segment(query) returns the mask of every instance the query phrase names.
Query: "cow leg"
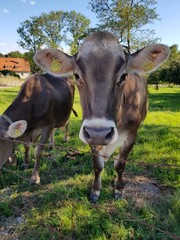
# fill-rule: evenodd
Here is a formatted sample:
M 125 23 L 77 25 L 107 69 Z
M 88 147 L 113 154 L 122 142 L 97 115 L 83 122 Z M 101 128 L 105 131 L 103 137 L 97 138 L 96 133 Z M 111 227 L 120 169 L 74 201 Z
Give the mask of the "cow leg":
M 132 149 L 135 142 L 135 136 L 129 136 L 127 140 L 122 146 L 120 150 L 120 152 L 117 159 L 115 160 L 114 165 L 115 169 L 117 173 L 117 178 L 115 179 L 114 190 L 114 195 L 116 199 L 119 199 L 123 197 L 123 189 L 124 187 L 123 174 L 125 167 L 126 162 L 129 154 Z
M 29 168 L 30 156 L 30 144 L 31 144 L 29 140 L 26 144 L 24 144 L 25 155 L 24 159 L 24 163 L 22 165 L 22 169 L 28 169 Z
M 45 146 L 44 145 L 48 140 L 50 136 L 50 134 L 52 130 L 52 128 L 44 128 L 42 131 L 42 133 L 40 139 L 40 143 L 36 146 L 34 156 L 35 154 L 35 163 L 31 178 L 31 183 L 40 184 L 39 168 L 40 164 L 40 159 L 42 155 L 43 150 Z
M 6 166 L 17 166 L 17 158 L 15 153 L 15 149 L 14 149 L 11 156 L 9 157 L 6 163 Z
M 54 135 L 55 129 L 53 129 L 50 134 L 49 147 L 50 150 L 53 149 L 54 145 Z
M 30 158 L 30 152 L 31 144 L 34 143 L 35 143 L 35 142 L 41 133 L 42 131 L 42 129 L 37 129 L 33 131 L 32 134 L 31 133 L 28 137 L 27 135 L 26 142 L 24 145 L 25 154 L 24 159 L 24 163 L 22 165 L 22 169 L 27 169 L 29 168 L 29 164 L 31 159 Z
M 69 122 L 68 120 L 65 126 L 65 132 L 64 141 L 67 142 L 69 141 Z
M 91 192 L 90 196 L 90 200 L 91 202 L 95 202 L 99 199 L 101 187 L 101 173 L 104 167 L 104 160 L 100 155 L 99 157 L 96 153 L 94 156 L 93 154 L 93 158 L 94 174 L 95 176 L 94 181 Z

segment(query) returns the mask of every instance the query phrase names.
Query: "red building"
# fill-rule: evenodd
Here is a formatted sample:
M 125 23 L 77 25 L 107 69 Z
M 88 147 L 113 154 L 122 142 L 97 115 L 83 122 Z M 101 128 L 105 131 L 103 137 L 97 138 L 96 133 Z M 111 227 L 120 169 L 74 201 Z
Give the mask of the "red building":
M 23 58 L 0 58 L 0 71 L 3 70 L 7 70 L 12 71 L 16 73 L 20 76 L 21 79 L 25 79 L 30 76 L 30 66 L 28 61 Z

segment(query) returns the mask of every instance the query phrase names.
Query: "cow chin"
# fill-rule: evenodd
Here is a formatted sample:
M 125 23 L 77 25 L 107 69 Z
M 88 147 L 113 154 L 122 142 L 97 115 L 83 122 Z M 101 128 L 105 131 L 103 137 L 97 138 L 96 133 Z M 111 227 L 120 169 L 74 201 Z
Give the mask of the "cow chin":
M 117 128 L 115 124 L 112 120 L 110 120 L 103 118 L 93 118 L 91 119 L 84 119 L 79 133 L 79 138 L 85 143 L 91 145 L 106 145 L 113 144 L 118 138 L 118 133 Z

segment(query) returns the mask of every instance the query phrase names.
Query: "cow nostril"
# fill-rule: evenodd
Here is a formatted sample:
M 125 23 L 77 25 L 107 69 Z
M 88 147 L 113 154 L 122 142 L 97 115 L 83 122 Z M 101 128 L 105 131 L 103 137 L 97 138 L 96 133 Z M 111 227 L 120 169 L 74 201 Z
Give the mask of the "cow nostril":
M 114 134 L 114 127 L 111 127 L 105 138 L 107 139 L 105 140 L 111 140 Z
M 84 132 L 84 135 L 87 140 L 91 138 L 91 137 L 87 130 L 86 131 L 86 127 L 83 128 Z
M 87 142 L 93 144 L 91 143 L 96 144 L 108 144 L 110 142 L 114 135 L 114 131 L 115 133 L 114 127 L 104 128 L 91 128 L 87 126 L 84 126 L 83 131 L 84 136 Z

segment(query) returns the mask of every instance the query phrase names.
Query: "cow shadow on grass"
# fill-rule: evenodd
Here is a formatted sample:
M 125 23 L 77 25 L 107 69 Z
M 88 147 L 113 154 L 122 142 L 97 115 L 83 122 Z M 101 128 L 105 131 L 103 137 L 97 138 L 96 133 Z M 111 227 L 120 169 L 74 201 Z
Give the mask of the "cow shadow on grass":
M 132 152 L 129 157 L 131 163 L 128 163 L 126 168 L 136 172 L 136 168 L 138 174 L 142 174 L 141 169 L 144 169 L 144 165 L 139 166 L 137 161 L 147 163 L 145 167 L 149 169 L 152 168 L 154 173 L 162 169 L 163 165 L 179 165 L 179 153 L 178 155 L 179 143 L 180 127 L 174 127 L 163 125 L 144 124 L 141 127 Z M 93 167 L 92 156 L 88 147 L 82 143 L 77 137 L 73 138 L 76 133 L 76 129 L 75 127 L 71 133 L 71 138 L 69 143 L 64 143 L 62 139 L 57 141 L 60 147 L 51 151 L 47 148 L 45 150 L 41 160 L 40 169 L 41 185 L 44 186 L 55 183 L 59 181 L 64 181 L 83 175 L 85 176 L 91 174 L 91 178 L 93 175 Z M 16 186 L 18 191 L 22 191 L 26 189 L 32 191 L 39 188 L 31 185 L 29 181 L 32 171 L 34 165 L 34 161 L 31 162 L 30 169 L 23 171 L 21 169 L 23 154 L 21 151 L 19 165 L 17 166 L 6 168 L 10 170 L 10 172 L 2 171 L 2 175 L 0 181 L 0 188 Z M 111 161 L 104 165 L 107 172 L 107 175 L 112 177 L 115 172 L 114 170 L 112 161 Z M 112 157 L 113 161 L 118 151 Z M 153 165 L 161 165 L 158 167 L 154 168 Z M 137 164 L 133 165 L 133 160 Z M 173 171 L 177 171 L 175 167 Z
M 5 188 L 1 191 L 0 197 L 2 201 L 0 207 L 0 215 L 5 217 L 6 220 L 10 218 L 23 220 L 19 224 L 21 227 L 21 232 L 19 236 L 31 236 L 32 239 L 42 233 L 44 228 L 49 229 L 45 239 L 65 239 L 70 236 L 73 239 L 80 239 L 88 229 L 88 234 L 94 234 L 93 231 L 102 232 L 108 237 L 108 225 L 112 226 L 112 221 L 117 222 L 125 221 L 127 217 L 132 215 L 135 208 L 140 210 L 149 198 L 148 191 L 152 194 L 152 207 L 159 204 L 161 207 L 161 200 L 167 198 L 161 192 L 158 181 L 154 180 L 157 174 L 159 179 L 167 178 L 172 170 L 165 167 L 150 167 L 146 165 L 142 167 L 142 172 L 138 172 L 139 165 L 133 168 L 131 163 L 127 165 L 127 169 L 125 173 L 125 179 L 126 183 L 125 187 L 126 195 L 128 202 L 124 201 L 114 202 L 113 198 L 111 182 L 115 177 L 113 163 L 109 161 L 105 166 L 104 172 L 102 175 L 102 182 L 103 186 L 99 202 L 96 206 L 88 202 L 88 197 L 93 179 L 92 162 L 92 158 L 87 149 L 83 152 L 75 152 L 68 155 L 67 151 L 53 150 L 52 155 L 47 151 L 41 162 L 41 186 L 32 186 L 26 179 L 30 177 L 32 168 L 23 172 L 19 170 L 15 172 L 23 177 L 23 179 L 11 173 L 3 173 L 3 183 Z M 170 155 L 166 154 L 177 150 L 180 128 L 161 125 L 150 125 L 144 124 L 139 131 L 138 137 L 130 158 L 136 161 L 145 161 L 153 163 L 159 163 L 166 158 L 166 163 L 178 163 L 176 156 L 172 160 Z M 71 146 L 80 146 L 77 139 L 72 139 Z M 66 229 L 67 220 L 71 222 L 70 227 Z M 31 218 L 34 218 L 35 224 L 31 224 Z M 176 175 L 174 167 L 172 176 Z M 56 232 L 57 237 L 53 234 L 52 229 Z M 76 134 L 76 127 L 72 134 Z M 27 216 L 25 221 L 22 216 Z M 132 200 L 137 204 L 131 203 Z M 158 149 L 162 151 L 157 153 Z M 166 215 L 166 209 L 163 214 Z M 133 213 L 137 216 L 137 212 Z
M 89 170 L 89 167 L 92 167 L 92 157 L 90 153 L 90 148 L 79 140 L 78 134 L 80 127 L 80 120 L 77 120 L 71 123 L 70 130 L 70 140 L 67 144 L 63 140 L 63 133 L 56 132 L 56 141 L 54 150 L 50 151 L 48 147 L 45 148 L 43 156 L 41 162 L 41 168 L 40 172 L 45 172 L 49 171 L 48 168 L 51 168 L 58 172 L 60 167 L 64 173 L 64 177 L 70 175 L 71 177 L 75 174 L 81 172 Z M 174 150 L 178 150 L 179 144 L 180 127 L 176 127 L 165 125 L 144 124 L 140 128 L 138 134 L 135 144 L 134 148 L 136 152 L 140 155 L 141 151 L 143 156 L 147 150 L 148 154 L 152 151 L 156 153 L 157 150 L 163 148 L 163 151 L 169 152 Z M 23 156 L 23 151 L 21 148 L 20 157 L 22 162 Z M 16 167 L 12 170 L 20 170 L 20 166 Z M 34 162 L 32 160 L 30 167 L 33 168 Z M 32 159 L 34 147 L 31 154 Z M 144 147 L 143 151 L 140 147 Z M 87 169 L 84 166 L 88 165 Z M 22 163 L 21 161 L 19 165 Z M 148 147 L 151 146 L 151 148 Z
M 149 97 L 149 111 L 167 111 L 178 112 L 180 109 L 180 104 L 179 106 L 180 98 L 180 92 L 172 93 L 158 93 L 157 91 L 157 94 L 151 94 L 150 92 L 148 99 Z
M 15 226 L 19 225 L 21 230 L 17 235 L 23 239 L 24 235 L 28 239 L 37 239 L 36 236 L 40 239 L 68 239 L 90 239 L 88 237 L 97 233 L 108 236 L 110 234 L 114 234 L 113 232 L 109 233 L 108 226 L 113 227 L 111 222 L 114 222 L 114 230 L 117 223 L 121 226 L 121 222 L 129 222 L 128 216 L 137 215 L 138 211 L 143 208 L 146 199 L 142 197 L 145 194 L 149 199 L 149 196 L 146 191 L 150 185 L 147 185 L 149 180 L 131 178 L 132 184 L 129 180 L 126 189 L 128 202 L 121 200 L 115 203 L 112 197 L 112 190 L 106 180 L 103 179 L 103 188 L 99 203 L 96 205 L 89 203 L 87 197 L 87 189 L 92 179 L 92 174 L 84 174 L 78 175 L 78 174 L 68 178 L 56 181 L 38 188 L 38 187 L 28 191 L 22 190 L 18 192 L 14 191 L 15 193 L 14 198 L 11 190 L 4 192 L 6 200 L 9 193 L 9 199 L 4 201 L 4 211 L 8 220 L 10 216 L 14 221 L 21 220 L 21 222 L 17 222 Z M 155 189 L 156 199 L 159 194 L 159 189 L 153 184 Z M 132 204 L 132 197 L 137 200 L 138 205 Z M 159 204 L 159 201 L 152 200 L 152 204 Z M 44 232 L 44 228 L 48 229 L 49 234 Z M 41 234 L 45 234 L 46 238 L 41 237 Z M 143 188 L 138 190 L 140 184 Z M 81 237 L 86 233 L 85 238 Z M 144 193 L 140 193 L 143 189 Z M 7 211 L 6 206 L 9 206 Z

